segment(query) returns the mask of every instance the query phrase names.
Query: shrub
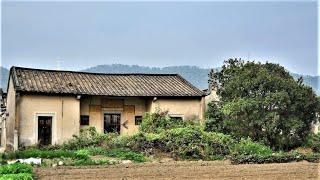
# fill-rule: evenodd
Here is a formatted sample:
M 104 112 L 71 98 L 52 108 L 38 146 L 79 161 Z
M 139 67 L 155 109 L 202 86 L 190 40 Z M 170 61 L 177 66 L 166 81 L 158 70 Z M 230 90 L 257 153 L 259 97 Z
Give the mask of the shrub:
M 142 152 L 146 154 L 151 154 L 156 153 L 154 152 L 158 150 L 162 151 L 165 151 L 165 144 L 164 139 L 165 133 L 160 133 L 156 134 L 152 133 L 140 133 L 142 132 L 139 133 L 134 135 L 129 139 L 128 140 L 127 146 L 131 149 Z
M 223 114 L 220 110 L 218 106 L 215 102 L 209 102 L 207 106 L 206 116 L 205 127 L 205 131 L 222 132 L 226 131 L 225 130 L 223 122 Z
M 26 173 L 21 173 L 19 174 L 8 174 L 0 175 L 0 180 L 32 180 L 33 178 L 32 179 L 32 174 Z
M 79 136 L 74 135 L 73 138 L 66 142 L 61 146 L 62 149 L 69 150 L 74 150 L 81 149 L 86 147 L 95 146 L 100 146 L 107 137 L 109 135 L 103 134 L 99 134 L 94 127 L 90 127 L 86 129 L 81 129 L 80 132 Z
M 128 146 L 128 144 L 129 140 L 133 137 L 131 136 L 122 135 L 114 134 L 108 134 L 108 139 L 103 143 L 105 143 L 104 146 L 110 149 L 124 148 Z
M 304 155 L 297 153 L 274 153 L 276 154 L 268 155 L 246 155 L 232 156 L 231 159 L 232 164 L 256 164 L 275 163 L 285 163 L 295 161 L 300 161 L 305 160 L 309 162 L 313 162 L 318 163 L 319 161 L 320 155 L 318 154 Z
M 17 151 L 6 153 L 3 156 L 4 159 L 17 159 L 22 158 L 20 159 L 27 158 L 32 158 L 30 157 L 37 158 L 48 158 L 48 159 L 65 157 L 76 158 L 88 158 L 88 156 L 84 157 L 86 156 L 82 154 L 78 154 L 72 151 L 58 150 L 54 150 L 50 151 L 46 150 L 28 149 L 29 150 L 21 151 Z
M 146 113 L 143 118 L 142 122 L 140 126 L 140 132 L 149 133 L 159 133 L 165 130 L 178 127 L 182 127 L 189 123 L 193 123 L 192 122 L 182 121 L 178 121 L 170 118 L 167 111 L 162 111 L 159 109 L 154 113 Z
M 273 152 L 270 147 L 264 145 L 259 143 L 254 142 L 249 138 L 245 139 L 241 139 L 238 144 L 237 142 L 232 149 L 232 154 L 241 155 L 261 155 L 265 156 L 267 155 L 271 155 Z
M 146 154 L 150 154 L 154 153 L 158 151 L 171 153 L 170 154 L 175 157 L 179 157 L 187 159 L 215 159 L 220 158 L 225 155 L 229 154 L 230 148 L 234 144 L 234 140 L 229 135 L 225 135 L 221 133 L 210 132 L 206 132 L 203 130 L 203 126 L 195 125 L 186 125 L 185 127 L 181 127 L 164 130 L 159 133 L 145 133 L 141 132 L 129 138 L 126 146 L 136 151 L 144 152 Z
M 309 135 L 308 140 L 306 145 L 308 146 L 306 147 L 310 147 L 314 152 L 320 152 L 320 133 L 316 134 L 313 134 Z
M 15 163 L 17 164 L 4 165 L 0 166 L 0 174 L 10 174 L 27 173 L 32 173 L 32 167 L 31 165 L 23 164 Z
M 165 132 L 166 135 L 163 140 L 167 151 L 173 153 L 173 155 L 179 156 L 183 158 L 200 159 L 209 159 L 218 155 L 225 155 L 229 154 L 229 143 L 231 143 L 231 138 L 228 140 L 227 136 L 224 136 L 224 140 L 219 139 L 223 136 L 221 134 L 213 133 L 209 133 L 205 132 L 201 126 L 187 126 L 189 127 L 171 129 Z

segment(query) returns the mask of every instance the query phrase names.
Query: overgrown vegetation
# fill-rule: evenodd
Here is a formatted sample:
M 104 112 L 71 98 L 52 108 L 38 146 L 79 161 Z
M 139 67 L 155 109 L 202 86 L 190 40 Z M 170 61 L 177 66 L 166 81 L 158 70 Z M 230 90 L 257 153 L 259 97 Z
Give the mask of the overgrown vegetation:
M 33 174 L 25 173 L 21 173 L 17 174 L 8 174 L 0 175 L 0 180 L 33 180 L 32 175 Z
M 11 164 L 9 165 L 4 165 L 0 166 L 0 174 L 11 174 L 26 173 L 30 173 L 31 175 L 32 171 L 32 166 L 25 164 Z
M 69 150 L 76 150 L 88 147 L 94 147 L 101 146 L 101 145 L 107 137 L 109 135 L 105 134 L 99 134 L 94 127 L 90 127 L 86 129 L 81 129 L 80 132 L 79 136 L 74 135 L 72 139 L 63 144 L 60 148 L 62 149 Z
M 320 133 L 316 133 L 318 134 L 310 134 L 308 138 L 305 146 L 311 148 L 314 152 L 319 153 L 320 153 Z
M 80 152 L 80 153 L 76 151 L 56 150 L 49 150 L 31 149 L 26 149 L 28 150 L 9 152 L 2 155 L 3 159 L 15 159 L 32 158 L 30 157 L 37 158 L 46 158 L 50 159 L 55 158 L 64 158 L 62 157 L 68 158 L 66 157 L 77 159 L 87 159 L 88 157 L 88 155 L 84 154 Z
M 258 154 L 250 155 L 246 155 L 232 156 L 231 158 L 231 162 L 234 164 L 257 164 L 276 163 L 285 163 L 295 161 L 300 161 L 305 160 L 309 162 L 313 162 L 318 163 L 319 161 L 320 155 L 318 154 L 311 154 L 307 155 L 296 153 L 274 153 L 276 154 L 264 155 L 256 155 Z
M 183 127 L 189 124 L 194 124 L 194 121 L 179 121 L 171 119 L 168 115 L 168 112 L 166 111 L 162 111 L 159 109 L 157 109 L 155 113 L 146 113 L 140 126 L 140 132 L 145 133 L 160 133 L 167 129 L 171 129 L 181 127 Z
M 32 177 L 33 170 L 32 172 L 32 167 L 31 165 L 21 164 L 11 164 L 9 165 L 4 165 L 0 166 L 0 179 L 7 180 L 30 180 L 34 179 Z
M 232 149 L 232 154 L 235 155 L 242 155 L 246 156 L 249 155 L 266 156 L 272 155 L 273 152 L 271 148 L 262 144 L 254 142 L 249 138 L 245 139 L 241 139 L 238 143 L 236 143 Z
M 209 107 L 207 129 L 217 131 L 237 137 L 249 137 L 255 141 L 262 142 L 276 150 L 288 150 L 302 146 L 306 140 L 310 132 L 310 125 L 318 120 L 316 115 L 319 111 L 319 101 L 315 93 L 312 88 L 303 84 L 302 78 L 296 80 L 281 66 L 277 64 L 267 63 L 246 62 L 232 58 L 225 62 L 220 71 L 212 71 L 210 74 L 210 82 L 215 88 L 220 101 L 218 106 L 213 105 Z

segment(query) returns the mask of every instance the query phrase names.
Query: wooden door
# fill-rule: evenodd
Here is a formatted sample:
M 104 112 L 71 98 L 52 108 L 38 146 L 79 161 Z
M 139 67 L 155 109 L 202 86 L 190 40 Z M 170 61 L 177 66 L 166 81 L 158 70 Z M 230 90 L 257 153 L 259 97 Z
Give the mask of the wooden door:
M 41 145 L 50 145 L 52 140 L 52 117 L 50 116 L 38 116 L 38 143 Z

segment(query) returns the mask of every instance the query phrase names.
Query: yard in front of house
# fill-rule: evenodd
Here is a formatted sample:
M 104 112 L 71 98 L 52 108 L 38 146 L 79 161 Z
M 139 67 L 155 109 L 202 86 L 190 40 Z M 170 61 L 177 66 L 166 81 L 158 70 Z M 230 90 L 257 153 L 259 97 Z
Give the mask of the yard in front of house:
M 0 168 L 0 179 L 5 179 L 9 177 L 13 179 L 97 179 L 142 179 L 169 179 L 174 178 L 183 179 L 253 179 L 257 178 L 264 179 L 282 179 L 286 178 L 299 179 L 317 179 L 320 154 L 305 146 L 291 151 L 275 151 L 263 144 L 253 141 L 249 138 L 234 139 L 232 136 L 220 133 L 205 131 L 203 125 L 193 122 L 174 122 L 164 113 L 160 112 L 156 114 L 147 114 L 141 126 L 139 133 L 131 136 L 112 134 L 98 134 L 94 128 L 83 129 L 79 136 L 75 136 L 63 144 L 50 146 L 21 147 L 20 151 L 8 152 L 1 155 L 1 163 L 6 164 L 18 159 L 41 158 L 41 165 L 26 166 L 22 164 L 5 165 Z M 318 137 L 311 142 L 318 143 Z
M 299 162 L 274 164 L 251 164 L 233 165 L 228 161 L 173 161 L 163 162 L 152 162 L 136 164 L 123 164 L 103 166 L 62 167 L 52 168 L 34 168 L 35 177 L 41 180 L 50 179 L 129 179 L 319 179 L 319 163 Z

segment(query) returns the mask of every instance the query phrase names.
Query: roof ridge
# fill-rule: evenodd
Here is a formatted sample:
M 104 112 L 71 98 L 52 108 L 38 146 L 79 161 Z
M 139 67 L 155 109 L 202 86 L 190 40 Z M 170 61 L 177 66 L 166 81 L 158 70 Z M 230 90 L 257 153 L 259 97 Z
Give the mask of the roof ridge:
M 36 68 L 22 67 L 16 66 L 12 66 L 11 68 L 15 69 L 30 70 L 39 71 L 56 72 L 64 72 L 75 73 L 90 74 L 107 75 L 144 75 L 157 76 L 161 75 L 162 76 L 177 76 L 180 74 L 174 73 L 107 73 L 93 72 L 81 71 L 63 70 L 44 69 Z
M 204 96 L 203 92 L 188 81 L 178 74 L 160 74 L 126 73 L 97 73 L 74 71 L 38 69 L 19 67 L 14 66 L 10 68 L 11 73 L 10 77 L 18 80 L 14 82 L 16 90 L 32 93 L 47 93 L 72 94 L 95 95 L 118 96 L 190 96 Z M 17 88 L 19 83 L 19 89 Z
M 188 81 L 183 77 L 179 74 L 176 75 L 183 81 L 183 82 L 187 84 L 195 90 L 200 92 L 204 94 L 204 92 L 198 88 Z

